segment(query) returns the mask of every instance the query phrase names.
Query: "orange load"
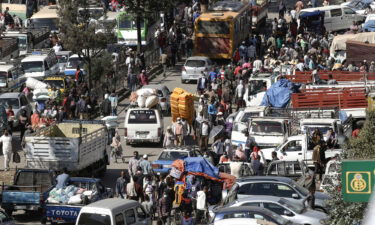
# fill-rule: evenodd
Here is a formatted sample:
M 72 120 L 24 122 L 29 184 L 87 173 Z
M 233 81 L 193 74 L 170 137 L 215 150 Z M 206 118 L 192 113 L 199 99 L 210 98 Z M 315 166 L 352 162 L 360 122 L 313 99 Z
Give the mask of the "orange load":
M 176 121 L 178 117 L 184 118 L 185 119 L 191 124 L 194 118 L 194 95 L 180 88 L 175 88 L 172 93 L 170 97 L 171 108 L 172 120 L 174 122 Z

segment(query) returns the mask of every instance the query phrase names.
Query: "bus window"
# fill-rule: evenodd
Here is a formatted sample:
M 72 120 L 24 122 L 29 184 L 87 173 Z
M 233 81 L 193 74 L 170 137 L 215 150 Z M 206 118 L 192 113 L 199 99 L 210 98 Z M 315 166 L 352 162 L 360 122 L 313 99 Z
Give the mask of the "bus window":
M 131 27 L 132 21 L 126 18 L 125 19 L 121 19 L 119 22 L 119 28 L 122 29 L 130 29 Z
M 198 26 L 198 33 L 209 34 L 229 34 L 229 23 L 226 21 L 199 21 Z

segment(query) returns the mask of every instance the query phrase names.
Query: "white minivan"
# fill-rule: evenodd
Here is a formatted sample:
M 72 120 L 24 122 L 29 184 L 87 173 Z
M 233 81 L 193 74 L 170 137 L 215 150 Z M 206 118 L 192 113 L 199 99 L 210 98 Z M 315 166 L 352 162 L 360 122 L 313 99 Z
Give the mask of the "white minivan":
M 117 198 L 110 198 L 102 200 L 90 204 L 86 206 L 82 207 L 76 221 L 76 225 L 151 225 L 152 223 L 150 215 L 147 214 L 139 202 L 132 200 Z
M 155 143 L 162 143 L 163 139 L 163 135 L 164 127 L 163 118 L 162 114 L 159 109 L 143 108 L 129 108 L 125 115 L 125 122 L 124 126 L 125 130 L 125 138 L 126 144 L 130 144 L 150 142 Z
M 37 79 L 42 79 L 46 76 L 57 75 L 59 72 L 59 66 L 58 61 L 56 55 L 53 50 L 48 52 L 40 51 L 36 51 L 34 52 L 30 55 L 21 60 L 21 66 L 24 73 L 23 77 L 27 78 L 31 77 Z
M 350 27 L 353 23 L 353 21 L 358 22 L 362 22 L 365 20 L 365 16 L 363 15 L 358 14 L 352 9 L 346 6 L 334 5 L 329 6 L 319 7 L 313 8 L 309 8 L 301 10 L 300 15 L 302 15 L 307 12 L 314 12 L 319 11 L 324 12 L 324 24 L 326 31 L 337 31 L 349 29 Z
M 13 78 L 13 74 L 15 73 L 16 69 L 17 68 L 13 65 L 11 64 L 1 64 L 0 62 L 0 88 L 8 87 L 8 82 L 12 80 Z

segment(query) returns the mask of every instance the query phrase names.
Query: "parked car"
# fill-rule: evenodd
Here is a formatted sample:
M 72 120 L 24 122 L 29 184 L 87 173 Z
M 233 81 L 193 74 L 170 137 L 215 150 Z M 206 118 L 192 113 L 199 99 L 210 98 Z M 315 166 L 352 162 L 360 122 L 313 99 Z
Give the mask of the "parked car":
M 157 90 L 157 95 L 159 99 L 159 104 L 162 110 L 165 115 L 169 115 L 171 111 L 170 110 L 171 106 L 170 105 L 170 95 L 171 93 L 167 86 L 163 85 L 145 85 L 147 86 L 143 86 L 142 89 L 148 89 L 148 88 Z
M 348 1 L 341 3 L 341 6 L 346 6 L 350 8 L 355 11 L 355 12 L 359 14 L 364 15 L 366 14 L 366 9 L 368 9 L 370 7 L 372 11 L 375 10 L 375 3 L 372 1 L 356 0 L 352 0 L 354 1 Z
M 235 206 L 231 207 L 222 208 L 214 212 L 214 213 L 215 214 L 210 217 L 210 223 L 213 224 L 218 221 L 221 220 L 232 218 L 245 218 L 262 219 L 267 221 L 272 222 L 278 225 L 288 225 L 292 224 L 291 221 L 279 216 L 278 214 L 265 208 L 248 206 L 244 206 L 234 207 Z
M 32 107 L 29 101 L 26 96 L 20 93 L 16 92 L 11 92 L 7 93 L 4 93 L 0 94 L 0 105 L 4 105 L 4 106 L 7 110 L 8 106 L 12 106 L 15 116 L 13 124 L 14 127 L 17 127 L 19 122 L 18 119 L 22 109 L 26 110 L 26 113 L 27 117 L 30 117 L 32 113 Z
M 362 25 L 362 30 L 366 32 L 374 32 L 375 30 L 375 14 L 370 14 L 368 15 L 367 16 L 365 21 Z
M 236 182 L 239 186 L 237 193 L 238 199 L 245 198 L 251 195 L 267 195 L 272 196 L 281 197 L 296 203 L 301 203 L 306 198 L 309 193 L 307 189 L 301 186 L 291 179 L 286 177 L 268 176 L 253 176 L 255 177 L 239 178 Z M 325 200 L 328 200 L 330 198 L 327 194 L 316 192 L 315 195 L 315 204 L 316 210 L 327 212 L 328 209 Z M 226 195 L 225 191 L 223 195 Z
M 165 149 L 161 152 L 156 160 L 152 162 L 152 167 L 155 173 L 167 173 L 170 171 L 172 163 L 176 160 L 179 159 L 183 159 L 187 157 L 201 157 L 203 156 L 201 152 L 199 150 L 187 148 L 172 148 L 168 149 Z
M 7 214 L 2 210 L 0 208 L 0 225 L 15 225 L 15 222 L 13 218 Z
M 214 223 L 214 225 L 250 225 L 262 225 L 267 224 L 274 225 L 274 223 L 267 222 L 266 220 L 257 219 L 247 218 L 232 218 L 228 219 L 220 220 Z
M 290 201 L 284 198 L 272 196 L 253 195 L 255 196 L 248 196 L 248 198 L 240 199 L 227 207 L 249 206 L 262 207 L 270 210 L 286 219 L 298 224 L 302 224 L 319 225 L 324 224 L 324 222 L 327 218 L 327 214 L 322 212 L 306 208 L 301 204 L 297 204 Z
M 194 57 L 189 57 L 186 61 L 183 67 L 182 66 L 181 81 L 183 83 L 187 83 L 192 80 L 198 80 L 198 79 L 202 73 L 202 72 L 206 71 L 208 72 L 211 68 L 213 64 L 209 58 L 201 56 L 192 56 Z
M 341 162 L 337 160 L 331 160 L 326 164 L 326 168 L 324 176 L 323 174 L 322 180 L 320 184 L 320 191 L 326 192 L 328 188 L 337 187 L 340 183 L 340 179 L 341 173 L 338 172 L 341 171 Z

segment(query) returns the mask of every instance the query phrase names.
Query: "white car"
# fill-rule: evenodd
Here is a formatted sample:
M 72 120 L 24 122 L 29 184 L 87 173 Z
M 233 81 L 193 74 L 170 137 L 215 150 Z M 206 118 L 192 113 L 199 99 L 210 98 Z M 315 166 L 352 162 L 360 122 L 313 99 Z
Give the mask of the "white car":
M 359 0 L 355 0 L 351 1 L 345 2 L 340 5 L 345 6 L 346 6 L 350 8 L 356 12 L 358 14 L 365 15 L 366 13 L 366 8 L 371 7 L 371 10 L 374 11 L 375 9 L 375 3 L 374 1 L 368 2 L 363 1 Z
M 212 66 L 212 63 L 210 59 L 206 57 L 200 56 L 192 56 L 194 57 L 189 57 L 186 61 L 183 67 L 182 66 L 181 81 L 183 83 L 187 83 L 191 80 L 198 80 L 198 79 L 202 73 L 203 72 L 209 72 Z
M 298 224 L 302 224 L 319 225 L 324 224 L 324 221 L 328 218 L 326 214 L 322 212 L 306 208 L 302 205 L 288 200 L 284 198 L 269 196 L 255 195 L 251 195 L 246 198 L 241 199 L 236 201 L 228 207 L 241 206 L 250 206 L 263 207 L 272 211 L 278 214 L 284 218 Z
M 245 218 L 229 218 L 231 219 L 226 219 L 217 221 L 213 224 L 216 225 L 253 225 L 262 225 L 267 224 L 272 225 L 276 225 L 275 223 L 269 222 L 261 219 Z

